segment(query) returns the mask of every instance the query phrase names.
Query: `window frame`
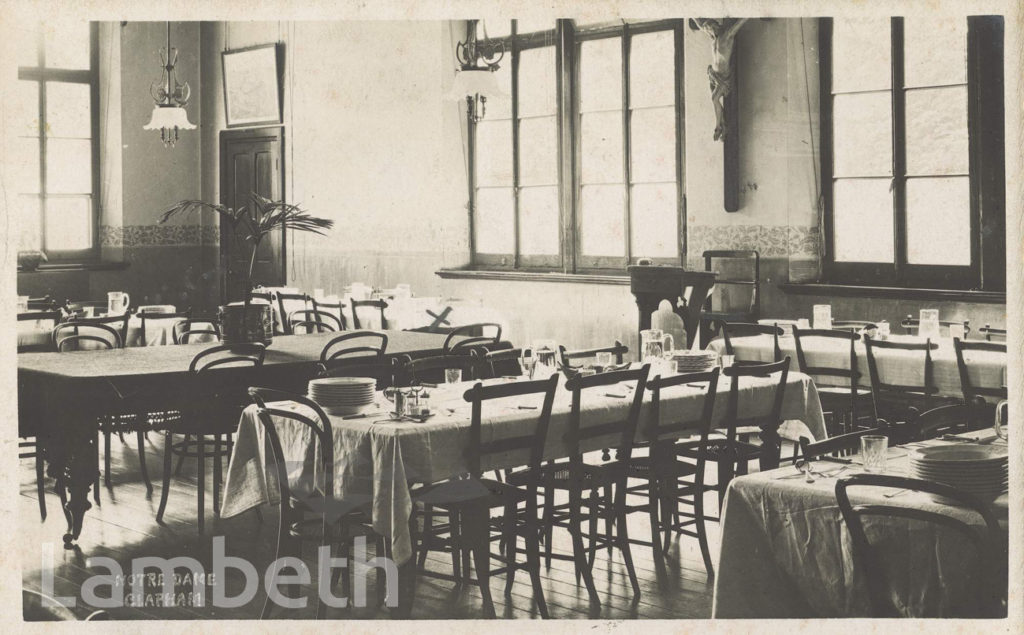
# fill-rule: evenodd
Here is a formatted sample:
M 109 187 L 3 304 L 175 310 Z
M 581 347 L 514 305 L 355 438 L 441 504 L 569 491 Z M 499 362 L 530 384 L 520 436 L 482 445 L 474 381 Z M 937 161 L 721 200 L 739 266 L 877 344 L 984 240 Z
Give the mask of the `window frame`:
M 17 196 L 37 196 L 40 202 L 38 219 L 40 234 L 39 250 L 45 253 L 50 262 L 63 264 L 99 261 L 100 249 L 99 241 L 101 212 L 99 202 L 100 182 L 100 121 L 99 62 L 99 23 L 91 20 L 88 24 L 90 45 L 88 69 L 65 69 L 46 66 L 45 53 L 45 37 L 41 27 L 36 31 L 37 67 L 18 66 L 18 81 L 31 81 L 36 83 L 38 91 L 39 145 L 39 164 L 40 190 L 38 194 L 26 193 Z M 47 83 L 87 84 L 90 88 L 90 121 L 91 193 L 55 194 L 47 192 L 47 150 L 49 142 L 46 132 L 47 110 Z M 46 245 L 47 203 L 48 199 L 69 198 L 80 198 L 88 195 L 91 231 L 89 236 L 90 244 L 88 248 L 76 250 L 62 250 L 48 249 Z
M 514 236 L 512 254 L 479 254 L 475 248 L 477 199 L 476 168 L 476 124 L 468 120 L 468 160 L 471 266 L 477 269 L 565 273 L 570 274 L 622 274 L 628 264 L 635 264 L 639 256 L 632 254 L 631 217 L 631 104 L 629 100 L 629 50 L 632 36 L 670 30 L 674 35 L 674 46 L 675 174 L 678 241 L 676 257 L 653 258 L 655 263 L 679 265 L 684 262 L 686 244 L 684 159 L 683 34 L 685 20 L 677 19 L 622 23 L 577 29 L 572 20 L 558 19 L 553 30 L 519 34 L 517 20 L 512 20 L 510 36 L 492 39 L 504 43 L 511 68 L 512 149 Z M 624 257 L 596 257 L 581 255 L 580 240 L 582 229 L 581 191 L 581 116 L 579 98 L 580 51 L 583 41 L 620 37 L 622 45 L 622 92 L 624 207 Z M 558 163 L 559 235 L 560 253 L 556 255 L 525 256 L 520 253 L 520 195 L 519 64 L 521 51 L 552 45 L 555 49 L 557 157 Z
M 894 258 L 892 263 L 879 263 L 836 261 L 834 246 L 834 185 L 837 179 L 833 167 L 832 18 L 822 18 L 819 23 L 821 136 L 823 253 L 822 264 L 825 279 L 830 283 L 897 287 L 1005 290 L 1005 256 L 1000 229 L 1006 223 L 995 218 L 1005 216 L 1005 206 L 999 193 L 1004 181 L 1002 152 L 1003 147 L 1002 108 L 992 102 L 1002 101 L 1002 59 L 989 51 L 994 47 L 981 33 L 987 26 L 973 17 L 966 17 L 968 170 L 970 210 L 970 239 L 971 261 L 969 265 L 912 264 L 908 262 L 907 246 L 906 185 L 910 178 L 943 178 L 951 175 L 927 176 L 906 174 L 906 92 L 927 87 L 906 87 L 904 80 L 904 17 L 891 17 L 891 107 L 892 175 Z M 982 121 L 997 108 L 999 125 L 986 129 Z M 991 64 L 998 59 L 999 67 L 994 71 L 984 68 L 983 63 Z M 993 227 L 998 233 L 991 238 L 984 237 L 983 232 L 992 233 Z M 983 156 L 998 152 L 998 160 Z M 1001 44 L 1002 25 L 998 29 Z

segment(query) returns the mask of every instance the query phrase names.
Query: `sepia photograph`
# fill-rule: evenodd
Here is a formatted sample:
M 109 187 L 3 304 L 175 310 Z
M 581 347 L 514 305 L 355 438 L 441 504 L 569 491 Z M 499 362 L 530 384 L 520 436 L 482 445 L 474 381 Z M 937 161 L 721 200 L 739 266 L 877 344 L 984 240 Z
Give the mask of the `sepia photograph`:
M 559 620 L 567 628 L 721 628 L 1016 631 L 1023 613 L 1021 539 L 1021 391 L 1022 191 L 1021 6 L 1014 1 L 850 2 L 532 2 L 240 3 L 13 2 L 0 28 L 2 232 L 4 442 L 6 619 L 14 622 L 203 620 L 201 629 L 230 627 L 233 620 L 419 620 Z

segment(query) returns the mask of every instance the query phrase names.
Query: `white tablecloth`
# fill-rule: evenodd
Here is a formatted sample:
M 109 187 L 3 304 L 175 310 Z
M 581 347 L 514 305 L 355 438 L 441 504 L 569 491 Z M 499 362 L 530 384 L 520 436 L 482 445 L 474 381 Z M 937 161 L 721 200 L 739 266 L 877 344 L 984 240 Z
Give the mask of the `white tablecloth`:
M 402 563 L 412 554 L 408 525 L 412 507 L 409 482 L 433 483 L 465 473 L 469 469 L 463 453 L 469 442 L 470 410 L 462 395 L 471 384 L 443 385 L 435 390 L 430 404 L 436 415 L 423 424 L 390 422 L 384 414 L 361 419 L 331 418 L 335 452 L 335 496 L 339 498 L 372 497 L 374 530 L 391 538 L 395 562 Z M 278 502 L 277 478 L 267 468 L 273 468 L 273 458 L 258 425 L 254 405 L 243 412 L 224 487 L 222 516 L 231 517 L 261 504 Z M 291 424 L 277 426 L 288 465 L 289 483 L 295 492 L 307 492 L 314 481 L 311 438 L 308 429 Z M 815 437 L 824 437 L 823 417 L 816 389 L 808 377 L 793 372 L 789 377 L 783 407 L 783 418 L 803 421 Z M 484 441 L 522 434 L 524 426 L 531 426 L 539 411 L 518 409 L 523 402 L 508 398 L 497 409 L 485 410 Z M 700 388 L 681 386 L 662 391 L 662 414 L 676 421 L 698 420 L 702 393 Z M 549 459 L 567 456 L 563 436 L 570 411 L 571 392 L 558 388 L 545 452 Z M 594 426 L 623 416 L 629 400 L 603 396 L 585 402 L 586 422 Z M 772 381 L 767 378 L 743 383 L 738 407 L 742 418 L 755 403 L 760 413 L 771 391 Z M 528 460 L 525 451 L 490 457 L 485 470 L 523 466 Z M 717 423 L 725 413 L 728 379 L 721 379 L 713 417 Z M 591 439 L 584 452 L 615 446 L 615 439 Z M 651 415 L 648 393 L 641 421 Z M 625 386 L 611 393 L 628 394 Z M 540 396 L 531 398 L 536 406 L 540 404 Z
M 862 471 L 860 465 L 851 465 L 829 478 L 817 477 L 814 483 L 806 483 L 793 466 L 735 478 L 727 490 L 721 522 L 721 551 L 715 581 L 713 618 L 816 618 L 866 616 L 870 613 L 862 571 L 853 568 L 849 536 L 834 498 L 835 479 Z M 867 527 L 873 536 L 884 536 L 884 561 L 903 574 L 896 577 L 911 615 L 949 605 L 948 598 L 964 593 L 964 585 L 971 583 L 963 577 L 972 550 L 964 549 L 962 536 L 948 536 L 904 519 L 878 518 Z M 974 525 L 980 523 L 976 514 L 933 502 L 924 494 L 912 491 L 886 500 L 881 493 L 894 491 L 860 487 L 849 490 L 853 504 L 876 503 L 949 511 Z M 907 476 L 907 448 L 890 448 L 886 473 Z M 992 504 L 1001 523 L 1007 516 L 1008 496 L 1004 494 Z M 829 475 L 843 466 L 819 461 L 814 468 Z M 990 437 L 992 431 L 983 431 L 969 436 Z M 932 441 L 927 444 L 943 444 L 948 442 Z
M 906 385 L 922 385 L 924 370 L 922 351 L 904 351 L 888 349 L 874 349 L 881 381 L 888 383 Z M 931 352 L 933 363 L 933 380 L 940 395 L 954 397 L 963 396 L 953 341 L 947 338 L 933 340 L 939 347 Z M 1005 385 L 1006 354 L 986 351 L 972 351 L 965 354 L 972 383 L 980 387 L 997 387 Z M 849 368 L 849 343 L 821 338 L 803 338 L 802 342 L 808 366 Z M 771 336 L 762 335 L 731 339 L 736 359 L 758 361 L 773 361 L 773 345 Z M 870 389 L 870 379 L 865 347 L 862 341 L 855 345 L 858 369 L 861 374 L 860 385 Z M 791 357 L 791 369 L 799 370 L 793 336 L 780 337 L 780 347 L 783 354 Z M 821 385 L 841 386 L 850 384 L 841 377 L 821 377 Z M 707 348 L 721 354 L 725 352 L 724 340 L 716 339 Z M 906 341 L 925 341 L 915 336 L 892 335 L 890 339 Z
M 147 319 L 146 330 L 146 341 L 142 343 L 141 319 L 133 316 L 129 319 L 126 346 L 156 346 L 173 344 L 172 328 L 183 320 L 159 320 Z M 18 346 L 30 346 L 45 345 L 49 343 L 53 326 L 49 321 L 42 322 L 32 321 L 20 321 L 18 325 Z M 189 339 L 189 343 L 206 342 L 213 341 L 212 336 L 204 335 L 197 335 Z M 193 322 L 196 328 L 208 328 L 209 322 Z M 82 348 L 90 348 L 91 343 L 85 342 Z

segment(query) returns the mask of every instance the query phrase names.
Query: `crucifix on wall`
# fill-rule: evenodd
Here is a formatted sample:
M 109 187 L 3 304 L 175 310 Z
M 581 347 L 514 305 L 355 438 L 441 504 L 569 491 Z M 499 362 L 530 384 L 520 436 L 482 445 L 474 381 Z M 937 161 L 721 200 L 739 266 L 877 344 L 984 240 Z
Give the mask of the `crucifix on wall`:
M 747 20 L 746 18 L 727 18 L 721 19 L 698 18 L 688 20 L 691 30 L 699 30 L 710 37 L 712 44 L 711 63 L 708 67 L 711 97 L 716 116 L 714 139 L 723 141 L 724 179 L 723 204 L 728 213 L 739 210 L 738 193 L 738 112 L 735 94 L 737 77 L 735 57 L 733 53 L 736 34 Z

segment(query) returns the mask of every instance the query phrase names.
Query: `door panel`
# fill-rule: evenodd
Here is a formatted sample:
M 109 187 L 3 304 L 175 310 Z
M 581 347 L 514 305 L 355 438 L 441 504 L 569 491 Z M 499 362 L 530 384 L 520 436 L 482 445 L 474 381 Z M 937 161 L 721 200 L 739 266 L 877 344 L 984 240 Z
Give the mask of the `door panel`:
M 272 200 L 280 200 L 282 189 L 280 162 L 282 139 L 280 129 L 226 131 L 221 134 L 221 203 L 233 209 L 252 206 L 251 197 L 253 191 Z M 221 223 L 221 260 L 225 301 L 235 301 L 244 298 L 245 277 L 250 264 L 251 244 L 233 230 L 229 223 Z M 256 255 L 253 277 L 253 283 L 268 286 L 282 286 L 286 280 L 283 233 L 279 231 L 264 239 Z

